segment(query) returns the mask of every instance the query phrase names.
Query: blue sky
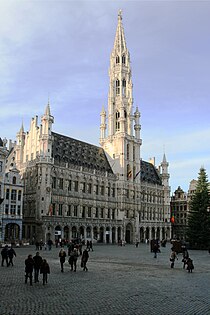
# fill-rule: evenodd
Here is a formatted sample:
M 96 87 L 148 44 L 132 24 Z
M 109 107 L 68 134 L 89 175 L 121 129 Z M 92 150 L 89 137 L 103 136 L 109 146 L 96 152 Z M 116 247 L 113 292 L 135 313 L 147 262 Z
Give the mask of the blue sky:
M 0 0 L 0 137 L 14 140 L 23 120 L 25 130 L 29 130 L 30 120 L 36 115 L 41 116 L 45 109 L 49 96 L 52 114 L 55 118 L 54 131 L 94 144 L 99 145 L 100 129 L 100 112 L 103 105 L 107 108 L 109 78 L 108 74 L 110 54 L 113 46 L 117 23 L 118 9 L 122 9 L 124 27 L 127 45 L 131 58 L 134 102 L 134 110 L 137 105 L 141 113 L 141 137 L 143 141 L 140 154 L 145 161 L 154 156 L 158 167 L 165 151 L 169 164 L 170 182 L 172 193 L 179 185 L 187 192 L 191 179 L 197 179 L 200 167 L 204 166 L 210 177 L 210 33 L 210 1 L 135 1 L 129 0 L 113 1 L 61 1 L 20 1 Z

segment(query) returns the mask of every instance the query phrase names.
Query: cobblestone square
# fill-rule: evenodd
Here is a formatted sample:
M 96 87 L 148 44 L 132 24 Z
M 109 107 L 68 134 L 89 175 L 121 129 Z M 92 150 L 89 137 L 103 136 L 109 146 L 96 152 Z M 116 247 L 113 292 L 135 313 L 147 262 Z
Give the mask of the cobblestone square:
M 17 257 L 14 258 L 14 267 L 0 267 L 0 294 L 1 300 L 0 315 L 46 315 L 50 314 L 75 315 L 116 315 L 141 314 L 146 315 L 159 314 L 163 315 L 188 314 L 210 314 L 210 301 L 209 297 L 210 287 L 210 273 L 209 268 L 210 256 L 207 251 L 189 251 L 190 256 L 193 260 L 195 267 L 192 274 L 183 269 L 182 257 L 179 253 L 179 259 L 175 263 L 175 268 L 171 270 L 169 258 L 171 245 L 167 244 L 166 248 L 162 248 L 155 260 L 148 244 L 140 244 L 138 248 L 133 245 L 120 246 L 114 245 L 95 245 L 94 251 L 89 253 L 88 272 L 84 272 L 80 266 L 80 257 L 78 261 L 78 272 L 71 272 L 67 260 L 64 267 L 64 273 L 61 273 L 58 255 L 60 248 L 53 247 L 51 251 L 42 250 L 39 254 L 49 262 L 51 270 L 47 285 L 43 286 L 40 275 L 40 283 L 33 283 L 33 287 L 24 283 L 24 261 L 29 254 L 36 255 L 35 245 L 16 249 Z

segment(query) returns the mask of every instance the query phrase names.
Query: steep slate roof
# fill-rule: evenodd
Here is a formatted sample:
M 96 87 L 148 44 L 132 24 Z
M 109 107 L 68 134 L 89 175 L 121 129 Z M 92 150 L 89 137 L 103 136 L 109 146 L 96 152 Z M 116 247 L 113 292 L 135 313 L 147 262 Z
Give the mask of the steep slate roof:
M 78 140 L 62 135 L 52 132 L 53 139 L 52 148 L 52 156 L 56 161 L 60 162 L 69 163 L 78 166 L 82 166 L 94 170 L 94 169 L 99 170 L 103 172 L 107 171 L 109 173 L 113 174 L 111 167 L 106 157 L 104 150 L 100 147 Z
M 152 184 L 162 185 L 161 177 L 160 176 L 158 172 L 154 166 L 154 165 L 148 162 L 141 160 L 141 181 L 143 182 L 154 183 Z

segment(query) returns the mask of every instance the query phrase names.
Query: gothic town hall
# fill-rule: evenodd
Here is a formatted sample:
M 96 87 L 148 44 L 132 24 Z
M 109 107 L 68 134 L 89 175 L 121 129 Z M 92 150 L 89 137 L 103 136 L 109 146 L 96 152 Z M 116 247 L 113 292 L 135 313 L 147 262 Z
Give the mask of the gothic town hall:
M 58 238 L 69 240 L 74 238 L 91 239 L 98 242 L 109 243 L 117 243 L 120 239 L 130 243 L 152 238 L 167 239 L 171 238 L 170 207 L 170 192 L 168 166 L 165 154 L 159 168 L 155 166 L 154 159 L 148 162 L 141 159 L 141 138 L 140 111 L 133 103 L 133 89 L 130 56 L 126 43 L 121 12 L 119 12 L 115 39 L 110 58 L 107 110 L 102 108 L 100 120 L 100 147 L 62 135 L 54 131 L 54 120 L 49 102 L 38 126 L 38 116 L 32 118 L 29 131 L 25 132 L 23 124 L 17 134 L 17 143 L 8 157 L 15 162 L 24 182 L 23 224 L 22 231 L 24 239 L 34 239 L 46 241 L 50 239 L 54 240 Z

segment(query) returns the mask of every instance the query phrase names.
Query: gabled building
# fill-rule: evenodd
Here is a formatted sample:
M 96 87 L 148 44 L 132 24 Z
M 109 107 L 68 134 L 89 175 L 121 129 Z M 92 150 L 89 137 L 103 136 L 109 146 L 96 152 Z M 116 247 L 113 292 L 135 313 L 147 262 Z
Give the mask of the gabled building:
M 120 240 L 124 240 L 129 243 L 145 239 L 158 238 L 171 238 L 170 209 L 170 192 L 168 166 L 165 155 L 159 169 L 157 169 L 154 163 L 143 161 L 141 157 L 140 114 L 138 106 L 133 114 L 133 88 L 130 61 L 130 55 L 126 45 L 121 11 L 119 12 L 117 28 L 113 50 L 111 54 L 109 76 L 110 80 L 107 111 L 103 108 L 101 112 L 100 137 L 100 147 L 62 135 L 53 131 L 54 118 L 51 114 L 49 102 L 39 125 L 37 115 L 32 119 L 29 132 L 25 132 L 22 125 L 17 135 L 17 144 L 14 151 L 16 164 L 23 177 L 24 183 L 24 211 L 23 238 L 43 240 L 62 238 L 69 240 L 73 238 L 91 239 L 101 242 L 116 243 Z
M 22 239 L 22 222 L 23 190 L 23 184 L 19 170 L 16 169 L 15 165 L 14 158 L 10 158 L 14 149 L 12 149 L 9 151 L 6 146 L 7 140 L 2 141 L 0 138 L 0 204 L 1 234 L 1 241 L 4 242 L 15 243 L 15 242 L 19 243 Z
M 187 231 L 188 219 L 190 208 L 190 202 L 192 199 L 194 193 L 195 193 L 197 182 L 196 180 L 192 180 L 190 183 L 189 188 L 187 193 L 182 190 L 180 186 L 176 189 L 171 198 L 171 207 L 172 229 L 172 236 L 173 238 L 182 240 L 186 240 L 187 236 Z

